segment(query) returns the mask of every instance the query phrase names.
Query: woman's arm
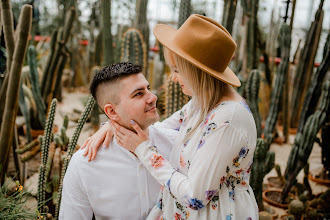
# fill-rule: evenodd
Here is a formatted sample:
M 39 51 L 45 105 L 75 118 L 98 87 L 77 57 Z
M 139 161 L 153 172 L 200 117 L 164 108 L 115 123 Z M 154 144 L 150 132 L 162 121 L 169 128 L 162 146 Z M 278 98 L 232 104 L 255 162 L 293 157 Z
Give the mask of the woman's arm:
M 206 128 L 213 128 L 206 131 L 201 140 L 198 151 L 191 161 L 189 161 L 190 167 L 187 175 L 182 174 L 171 165 L 162 155 L 158 153 L 157 148 L 150 140 L 144 140 L 142 143 L 138 141 L 132 142 L 127 140 L 135 140 L 135 137 L 131 135 L 126 139 L 123 129 L 117 138 L 121 138 L 123 146 L 138 146 L 132 147 L 128 150 L 134 151 L 137 156 L 156 180 L 165 187 L 178 202 L 194 210 L 198 210 L 204 207 L 213 197 L 218 192 L 220 184 L 228 184 L 224 181 L 231 176 L 239 176 L 236 172 L 241 167 L 242 171 L 248 168 L 239 166 L 248 153 L 246 139 L 242 136 L 241 132 L 233 127 L 227 122 L 220 124 L 215 124 L 212 119 Z M 140 141 L 145 138 L 137 128 L 137 136 L 141 137 Z M 187 166 L 184 161 L 180 166 Z M 247 166 L 248 162 L 243 165 Z

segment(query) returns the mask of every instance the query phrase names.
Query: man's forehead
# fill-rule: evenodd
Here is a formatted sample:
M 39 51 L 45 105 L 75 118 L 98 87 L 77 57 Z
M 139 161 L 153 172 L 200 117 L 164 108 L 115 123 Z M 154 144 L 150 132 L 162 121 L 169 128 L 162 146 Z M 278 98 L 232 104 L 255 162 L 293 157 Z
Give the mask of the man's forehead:
M 128 92 L 128 94 L 129 94 L 135 90 L 139 88 L 147 87 L 149 84 L 145 77 L 142 73 L 138 73 L 138 74 L 131 75 L 122 79 L 120 83 L 123 91 L 124 90 Z

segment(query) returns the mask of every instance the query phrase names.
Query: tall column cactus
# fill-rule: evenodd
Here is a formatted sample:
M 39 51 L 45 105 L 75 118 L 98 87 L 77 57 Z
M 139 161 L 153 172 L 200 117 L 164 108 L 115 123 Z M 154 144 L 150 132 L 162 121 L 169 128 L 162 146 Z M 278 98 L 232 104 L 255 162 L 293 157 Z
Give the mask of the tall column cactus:
M 314 65 L 314 61 L 316 54 L 322 28 L 322 24 L 324 13 L 323 8 L 322 10 L 324 0 L 321 0 L 319 7 L 315 15 L 315 19 L 312 23 L 307 35 L 306 41 L 303 49 L 300 55 L 298 63 L 294 80 L 295 84 L 293 88 L 291 102 L 291 127 L 297 127 L 298 120 L 300 116 L 301 107 L 303 100 L 305 96 L 305 91 L 308 86 L 310 82 L 310 79 L 312 75 Z
M 301 132 L 307 119 L 315 110 L 321 94 L 321 86 L 324 79 L 326 75 L 329 70 L 330 64 L 330 34 L 328 34 L 327 40 L 324 47 L 323 59 L 315 74 L 313 76 L 310 87 L 309 87 L 306 95 L 305 98 L 302 110 L 299 120 L 298 128 L 298 132 Z
M 259 113 L 258 100 L 259 96 L 260 78 L 260 74 L 258 70 L 252 70 L 245 85 L 245 90 L 247 99 L 249 103 L 249 105 L 251 109 L 252 114 L 253 114 L 257 129 L 257 137 L 260 138 L 261 136 L 261 117 Z
M 275 84 L 271 96 L 271 103 L 264 130 L 264 137 L 268 145 L 272 144 L 273 138 L 273 134 L 277 120 L 279 112 L 280 103 L 282 99 L 283 89 L 285 83 L 286 76 L 288 73 L 289 62 L 290 50 L 291 39 L 289 26 L 287 24 L 283 24 L 280 30 L 280 36 L 281 58 L 281 62 L 279 65 L 277 70 Z
M 303 169 L 307 162 L 309 157 L 312 150 L 315 139 L 317 133 L 324 125 L 328 116 L 330 108 L 330 79 L 328 78 L 324 83 L 323 88 L 322 95 L 317 111 L 308 117 L 303 129 L 302 132 L 298 132 L 296 136 L 288 159 L 287 166 L 285 172 L 286 184 L 283 190 L 282 195 L 282 202 L 285 200 L 291 188 L 296 181 L 296 178 L 301 169 Z
M 3 183 L 9 156 L 13 134 L 13 132 L 18 104 L 19 85 L 21 76 L 21 72 L 28 44 L 28 39 L 31 28 L 32 18 L 32 7 L 29 5 L 24 5 L 22 9 L 19 22 L 20 26 L 19 30 L 17 30 L 17 43 L 16 43 L 13 57 L 12 66 L 10 72 L 7 92 L 7 96 L 3 118 L 1 126 L 0 141 L 0 165 L 1 163 L 3 168 L 1 171 L 0 182 Z
M 63 179 L 72 156 L 76 147 L 78 139 L 80 135 L 82 129 L 95 104 L 95 99 L 91 96 L 90 96 L 86 105 L 85 109 L 80 118 L 78 122 L 77 126 L 71 139 L 68 148 L 68 153 L 64 161 L 62 169 L 60 181 L 60 185 L 58 191 L 58 200 L 56 204 L 55 213 L 55 219 L 58 219 L 60 206 L 61 202 L 61 196 L 63 184 Z
M 46 83 L 43 94 L 43 98 L 46 105 L 47 107 L 53 97 L 53 93 L 52 90 L 54 90 L 55 84 L 56 83 L 59 70 L 60 60 L 63 59 L 63 55 L 62 50 L 66 44 L 69 39 L 72 27 L 76 12 L 74 7 L 70 7 L 70 9 L 67 13 L 62 36 L 60 36 L 60 40 L 57 42 L 57 46 L 50 66 Z
M 4 80 L 1 87 L 0 94 L 0 125 L 1 125 L 7 96 L 6 95 L 8 84 L 10 69 L 15 47 L 14 34 L 14 27 L 12 9 L 10 0 L 2 0 L 1 3 L 0 7 L 1 11 L 1 19 L 3 26 L 4 37 L 6 44 L 7 57 L 6 64 L 6 72 Z
M 166 104 L 166 113 L 167 117 L 168 117 L 183 107 L 189 100 L 188 96 L 184 95 L 179 84 L 179 83 L 171 81 L 172 80 L 168 79 L 166 87 L 166 93 L 165 91 L 166 97 L 165 96 Z M 184 1 L 180 1 L 180 8 L 179 12 L 178 29 L 183 24 L 190 15 L 191 13 L 191 0 L 186 0 Z
M 227 29 L 229 33 L 232 33 L 234 20 L 235 18 L 236 12 L 237 0 L 225 0 L 224 3 L 223 14 L 222 21 L 222 25 Z
M 142 35 L 140 31 L 134 28 L 130 28 L 125 32 L 122 43 L 121 50 L 121 59 L 120 57 L 121 62 L 130 62 L 136 64 L 141 65 L 144 73 L 147 65 L 147 55 L 146 46 Z
M 40 85 L 40 89 L 43 95 L 47 80 L 47 79 L 49 76 L 49 72 L 50 66 L 52 62 L 53 56 L 54 58 L 54 53 L 57 40 L 58 32 L 57 30 L 56 30 L 52 32 L 50 43 L 50 52 L 47 59 L 46 63 L 43 69 L 43 71 L 42 80 Z
M 259 4 L 259 0 L 250 0 L 252 1 L 245 0 L 241 0 L 241 2 L 243 10 L 244 17 L 245 17 L 247 21 L 246 44 L 246 48 L 245 57 L 243 60 L 244 64 L 242 65 L 247 67 L 247 71 L 257 68 L 258 57 L 257 56 L 257 43 L 258 25 L 257 16 Z
M 111 29 L 111 0 L 101 0 L 101 8 L 102 28 L 102 34 L 103 48 L 103 52 L 104 56 L 103 63 L 104 66 L 113 64 L 114 59 L 113 54 L 113 41 Z
M 149 51 L 149 35 L 150 33 L 149 28 L 149 24 L 147 19 L 148 1 L 149 0 L 136 0 L 136 9 L 135 14 L 134 27 L 139 30 L 141 31 L 145 44 L 146 51 Z M 148 72 L 148 53 L 146 53 L 145 58 L 146 62 L 146 66 L 143 67 L 144 75 L 147 77 L 149 77 Z
M 38 190 L 37 195 L 37 199 L 40 213 L 44 213 L 45 211 L 44 202 L 45 204 L 45 194 L 46 174 L 46 167 L 48 159 L 49 147 L 51 140 L 52 142 L 53 136 L 53 124 L 55 116 L 56 107 L 57 101 L 56 99 L 53 99 L 51 103 L 46 123 L 45 128 L 45 132 L 44 137 L 42 143 L 41 152 L 42 150 L 41 160 L 41 164 L 39 170 Z
M 28 49 L 28 61 L 30 69 L 31 80 L 32 90 L 33 96 L 37 107 L 38 117 L 39 121 L 42 126 L 42 129 L 45 125 L 46 111 L 45 102 L 44 104 L 40 90 L 40 88 L 37 67 L 36 50 L 34 46 L 30 45 Z
M 263 180 L 266 174 L 270 172 L 274 166 L 275 158 L 275 153 L 273 152 L 269 152 L 267 148 L 268 148 L 266 143 L 265 143 L 263 139 L 259 138 L 258 137 L 256 148 L 254 154 L 254 160 L 252 164 L 250 180 L 250 184 L 254 192 L 257 202 L 259 208 L 259 212 L 264 210 L 262 195 L 263 185 Z

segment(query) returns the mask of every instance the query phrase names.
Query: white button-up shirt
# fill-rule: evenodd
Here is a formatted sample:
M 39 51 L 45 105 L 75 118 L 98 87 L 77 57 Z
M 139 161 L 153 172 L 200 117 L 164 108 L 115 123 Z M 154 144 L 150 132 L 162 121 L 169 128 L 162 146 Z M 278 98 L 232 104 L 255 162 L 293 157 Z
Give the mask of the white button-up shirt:
M 146 169 L 144 165 L 132 153 L 121 147 L 120 147 L 113 138 L 109 148 L 100 147 L 97 153 L 96 159 L 88 163 L 88 158 L 83 156 L 84 150 L 79 150 L 73 155 L 64 178 L 59 218 L 67 220 L 91 220 L 94 212 L 96 220 L 106 220 L 145 219 L 150 211 L 156 203 L 157 197 L 160 189 L 160 185 L 151 175 Z M 169 158 L 172 147 L 178 132 L 174 130 L 151 126 L 149 128 L 149 137 L 157 146 L 162 155 Z

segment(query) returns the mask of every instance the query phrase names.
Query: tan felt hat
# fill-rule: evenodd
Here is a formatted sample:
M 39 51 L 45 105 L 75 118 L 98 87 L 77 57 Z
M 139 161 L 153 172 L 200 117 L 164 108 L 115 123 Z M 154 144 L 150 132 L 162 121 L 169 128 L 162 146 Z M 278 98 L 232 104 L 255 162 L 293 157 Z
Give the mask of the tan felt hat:
M 215 21 L 207 17 L 194 14 L 190 16 L 178 30 L 167 25 L 159 24 L 154 27 L 154 35 L 164 46 L 192 64 L 220 80 L 235 87 L 241 86 L 240 81 L 233 71 L 228 66 L 229 63 L 236 49 L 236 44 L 228 31 L 221 25 Z

